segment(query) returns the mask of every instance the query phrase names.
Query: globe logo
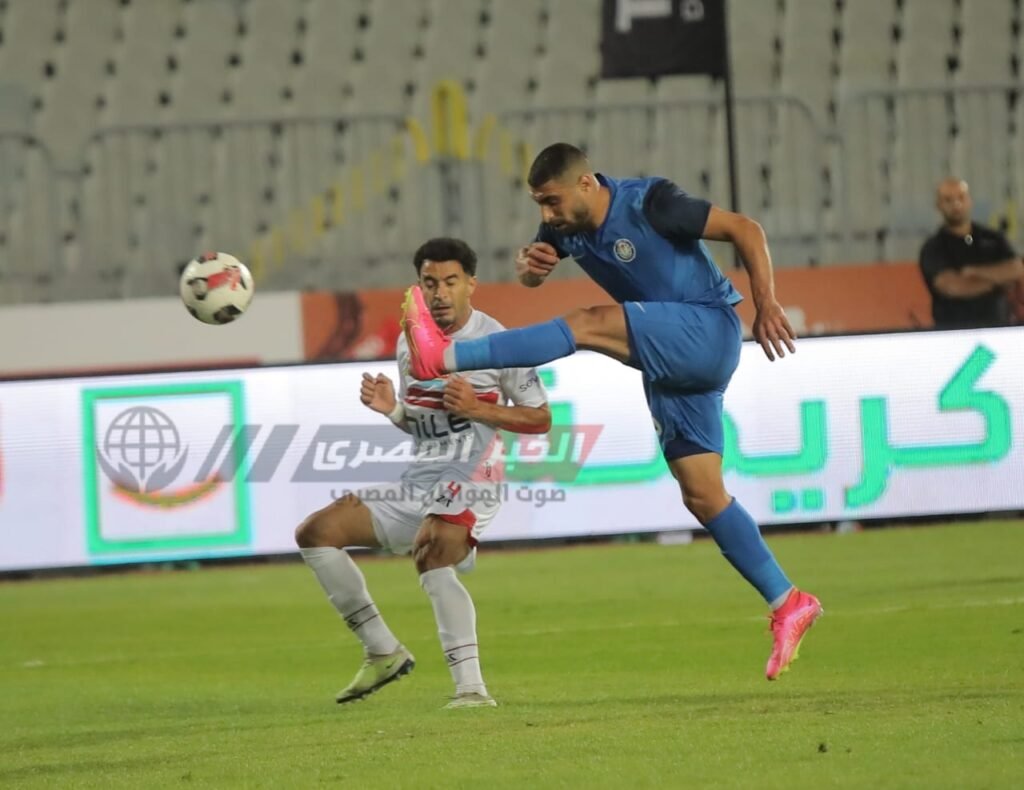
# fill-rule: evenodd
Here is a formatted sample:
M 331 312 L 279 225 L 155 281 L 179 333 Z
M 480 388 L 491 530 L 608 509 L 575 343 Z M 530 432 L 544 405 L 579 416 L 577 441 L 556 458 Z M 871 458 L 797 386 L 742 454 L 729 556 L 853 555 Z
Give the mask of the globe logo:
M 120 412 L 111 422 L 107 429 L 101 446 L 97 448 L 100 466 L 115 485 L 133 492 L 156 492 L 168 486 L 180 473 L 187 456 L 187 449 L 182 447 L 177 427 L 163 411 L 149 406 L 135 406 Z

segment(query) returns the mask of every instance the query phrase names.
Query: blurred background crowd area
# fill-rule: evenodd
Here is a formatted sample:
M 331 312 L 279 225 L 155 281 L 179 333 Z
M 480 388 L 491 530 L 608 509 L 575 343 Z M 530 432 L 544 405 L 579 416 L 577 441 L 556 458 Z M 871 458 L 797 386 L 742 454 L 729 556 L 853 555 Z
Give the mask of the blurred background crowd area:
M 597 170 L 618 176 L 663 175 L 723 206 L 736 205 L 765 225 L 782 282 L 794 289 L 845 291 L 820 273 L 858 263 L 875 267 L 846 277 L 848 284 L 885 277 L 893 316 L 894 328 L 928 325 L 928 304 L 918 276 L 897 264 L 915 260 L 922 241 L 935 230 L 934 184 L 952 174 L 970 182 L 975 216 L 1018 242 L 1024 178 L 1024 103 L 1020 102 L 1021 0 L 731 0 L 727 23 L 735 112 L 735 197 L 730 192 L 723 80 L 701 75 L 601 79 L 602 0 L 0 0 L 0 305 L 173 295 L 180 265 L 201 249 L 225 249 L 250 263 L 262 290 L 349 292 L 402 287 L 411 280 L 410 252 L 429 235 L 463 236 L 480 252 L 482 281 L 512 280 L 511 254 L 536 231 L 537 211 L 524 191 L 524 171 L 539 148 L 559 139 L 584 147 Z M 844 309 L 838 297 L 817 316 L 796 316 L 807 332 L 850 328 L 826 317 Z M 574 266 L 562 266 L 555 279 L 579 278 Z M 720 266 L 732 269 L 731 252 L 715 250 Z M 335 311 L 345 298 L 325 297 Z

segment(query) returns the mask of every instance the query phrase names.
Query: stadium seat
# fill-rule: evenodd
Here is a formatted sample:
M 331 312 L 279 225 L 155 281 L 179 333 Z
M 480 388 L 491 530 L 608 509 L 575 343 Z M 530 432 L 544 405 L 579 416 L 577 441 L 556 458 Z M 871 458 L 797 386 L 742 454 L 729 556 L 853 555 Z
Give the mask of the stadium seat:
M 1 127 L 38 136 L 65 176 L 50 193 L 58 196 L 45 221 L 27 196 L 23 163 L 0 205 L 8 240 L 27 245 L 33 223 L 52 223 L 65 270 L 96 274 L 96 288 L 82 281 L 74 294 L 134 292 L 164 285 L 167 268 L 160 261 L 150 273 L 125 268 L 141 249 L 214 245 L 246 249 L 269 233 L 299 240 L 288 249 L 309 284 L 331 286 L 338 255 L 369 256 L 359 282 L 385 285 L 401 271 L 390 257 L 439 227 L 471 229 L 492 254 L 507 261 L 509 248 L 534 231 L 537 213 L 523 194 L 522 161 L 556 138 L 579 144 L 609 173 L 666 175 L 721 204 L 730 202 L 721 85 L 705 77 L 669 76 L 656 80 L 600 80 L 600 0 L 302 0 L 169 0 L 153 3 L 136 0 L 10 0 L 0 5 L 0 74 L 6 87 Z M 740 206 L 759 216 L 780 245 L 777 265 L 799 265 L 812 258 L 848 260 L 904 251 L 902 240 L 932 225 L 930 188 L 948 169 L 969 179 L 980 211 L 998 212 L 1024 195 L 1021 104 L 1011 92 L 1024 58 L 1019 0 L 745 0 L 730 7 L 730 43 L 737 108 L 736 141 Z M 403 118 L 412 115 L 431 133 L 430 90 L 439 79 L 452 79 L 466 90 L 470 139 L 483 157 L 459 164 L 461 210 L 433 197 L 440 184 L 436 165 L 414 165 L 409 141 L 402 178 L 369 184 L 362 204 L 340 225 L 314 226 L 332 187 L 368 175 Z M 981 85 L 992 89 L 887 100 L 881 91 Z M 780 92 L 808 105 L 818 132 L 787 103 L 764 106 L 748 97 Z M 831 253 L 823 255 L 808 239 L 822 225 Z M 39 183 L 48 179 L 42 159 L 30 173 Z M 148 127 L 130 137 L 109 130 L 126 126 Z
M 232 86 L 233 74 L 242 63 L 239 43 L 236 37 L 242 18 L 238 12 L 239 6 L 223 0 L 212 0 L 204 3 L 190 3 L 184 7 L 183 24 L 188 36 L 180 40 L 174 52 L 168 54 L 168 67 L 176 119 L 183 122 L 199 122 L 220 120 L 234 115 Z
M 422 29 L 429 17 L 429 4 L 424 0 L 410 0 L 406 3 L 397 4 L 383 0 L 373 0 L 366 10 L 368 25 L 357 47 L 353 51 L 350 64 L 354 77 L 354 93 L 348 111 L 352 113 L 407 113 L 410 99 L 405 90 L 407 85 L 416 81 L 416 75 L 422 56 L 416 45 Z
M 600 38 L 600 3 L 596 0 L 576 0 L 570 3 L 548 2 L 542 21 L 546 19 L 541 36 L 544 45 L 538 74 L 537 105 L 544 107 L 582 104 L 591 100 L 600 70 L 600 59 L 597 44 Z M 576 48 L 566 43 L 581 41 L 593 42 L 592 46 Z
M 5 83 L 24 85 L 34 97 L 38 99 L 40 85 L 46 78 L 46 65 L 60 45 L 55 39 L 61 16 L 58 0 L 40 0 L 36 2 L 8 3 L 3 15 L 4 46 L 0 47 L 0 74 Z M 65 76 L 55 71 L 49 79 L 55 79 Z
M 296 13 L 294 5 L 273 0 L 249 0 L 241 7 L 245 34 L 238 43 L 240 64 L 233 72 L 230 88 L 233 95 L 233 112 L 242 117 L 267 118 L 294 114 L 294 89 L 291 83 L 294 71 L 290 66 L 290 58 L 296 42 Z
M 104 127 L 131 124 L 150 124 L 174 120 L 173 97 L 169 90 L 170 77 L 166 70 L 166 58 L 172 42 L 179 32 L 184 33 L 185 29 L 181 24 L 181 6 L 167 1 L 143 8 L 139 3 L 121 5 L 115 44 L 105 65 L 105 79 L 96 94 L 102 97 L 99 125 Z
M 50 231 L 55 186 L 39 148 L 26 136 L 0 136 L 0 290 L 10 288 L 18 297 L 32 300 L 40 298 L 57 277 L 57 240 Z
M 950 61 L 954 53 L 954 24 L 957 13 L 958 0 L 904 0 L 902 13 L 897 22 L 900 32 L 897 60 L 897 83 L 902 86 L 932 86 L 945 84 L 949 79 L 951 72 Z
M 102 0 L 94 4 L 69 4 L 54 26 L 50 57 L 47 62 L 52 65 L 52 76 L 42 80 L 42 104 L 36 119 L 36 132 L 45 140 L 56 162 L 63 167 L 76 168 L 86 138 L 95 128 L 103 102 L 98 86 L 103 78 L 105 63 L 116 46 L 115 33 L 119 12 L 115 3 Z
M 338 112 L 347 112 L 347 102 L 354 90 L 352 56 L 370 18 L 358 3 L 339 3 L 332 0 L 310 0 L 303 15 L 299 19 L 305 31 L 296 42 L 295 50 L 302 59 L 300 66 L 293 63 L 294 72 L 295 110 L 298 115 L 328 115 Z
M 964 0 L 962 11 L 963 31 L 958 62 L 957 79 L 964 84 L 975 84 L 996 81 L 1011 82 L 1014 78 L 1011 67 L 1014 46 L 1019 36 L 1019 30 L 1014 27 L 1014 5 L 1004 0 Z
M 515 3 L 496 2 L 480 12 L 481 23 L 482 57 L 475 57 L 472 62 L 475 66 L 470 94 L 471 106 L 477 116 L 485 112 L 511 108 L 524 108 L 530 106 L 536 96 L 538 50 L 545 45 L 539 36 L 541 15 L 545 0 L 520 0 Z
M 838 22 L 834 5 L 816 0 L 790 0 L 787 4 L 784 30 L 782 39 L 781 84 L 783 91 L 800 98 L 808 104 L 815 118 L 823 123 L 830 120 L 829 107 L 833 94 L 833 62 L 836 50 L 832 35 Z M 814 68 L 808 68 L 809 63 L 816 64 Z
M 838 74 L 838 91 L 841 96 L 865 88 L 882 88 L 892 80 L 892 66 L 895 55 L 893 31 L 896 20 L 896 3 L 892 0 L 857 0 L 844 3 L 840 20 L 841 35 Z
M 748 0 L 744 4 L 742 13 L 731 13 L 729 17 L 730 51 L 734 79 L 738 90 L 747 94 L 767 93 L 777 88 L 781 70 L 778 51 L 782 33 L 780 27 L 784 18 L 777 10 L 778 3 L 774 0 Z

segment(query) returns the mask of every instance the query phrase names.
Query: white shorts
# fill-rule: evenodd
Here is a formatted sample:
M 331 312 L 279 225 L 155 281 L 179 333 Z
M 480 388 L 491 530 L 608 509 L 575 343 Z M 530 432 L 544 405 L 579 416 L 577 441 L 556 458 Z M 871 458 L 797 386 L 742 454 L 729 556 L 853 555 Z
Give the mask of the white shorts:
M 385 484 L 369 487 L 356 493 L 371 512 L 375 536 L 382 547 L 392 553 L 402 555 L 410 553 L 423 520 L 429 515 L 436 515 L 448 522 L 465 526 L 472 551 L 467 559 L 471 568 L 479 536 L 496 515 L 500 507 L 499 488 L 496 484 L 482 484 L 444 478 L 430 489 L 403 483 Z M 465 561 L 458 566 L 460 570 L 467 570 Z

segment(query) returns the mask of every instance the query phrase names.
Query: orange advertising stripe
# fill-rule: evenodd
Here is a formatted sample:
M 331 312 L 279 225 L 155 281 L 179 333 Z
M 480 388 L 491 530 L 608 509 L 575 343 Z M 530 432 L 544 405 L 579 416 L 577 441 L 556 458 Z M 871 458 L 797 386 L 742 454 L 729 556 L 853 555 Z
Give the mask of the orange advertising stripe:
M 932 327 L 930 299 L 915 262 L 897 262 L 776 269 L 776 292 L 799 336 L 905 330 Z M 353 359 L 385 359 L 393 356 L 404 287 L 339 293 L 321 292 L 302 294 L 304 349 L 308 360 Z M 552 281 L 532 290 L 513 282 L 479 284 L 473 296 L 473 305 L 511 328 L 546 321 L 580 307 L 613 303 L 612 299 L 592 281 L 584 278 Z M 745 298 L 737 309 L 748 334 L 755 314 L 745 271 L 733 269 L 726 274 Z

